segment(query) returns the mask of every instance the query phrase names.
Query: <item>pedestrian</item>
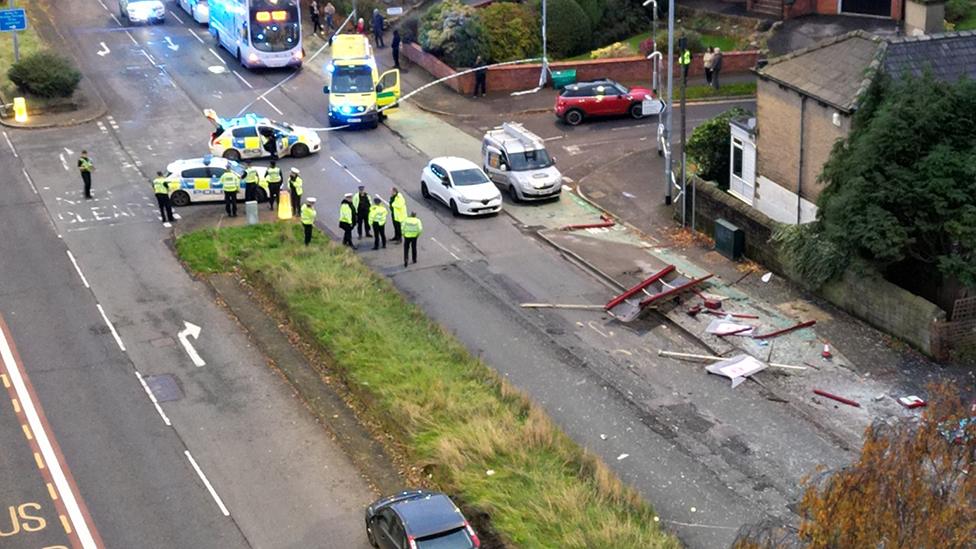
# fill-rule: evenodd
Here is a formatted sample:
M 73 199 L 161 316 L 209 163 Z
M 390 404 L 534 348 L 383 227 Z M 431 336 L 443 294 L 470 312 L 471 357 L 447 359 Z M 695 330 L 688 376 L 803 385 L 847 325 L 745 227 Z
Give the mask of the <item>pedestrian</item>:
M 365 227 L 365 233 L 367 238 L 371 237 L 371 225 L 369 221 L 370 201 L 370 197 L 366 191 L 364 186 L 360 185 L 358 188 L 358 193 L 354 195 L 352 201 L 355 217 L 355 222 L 359 239 L 363 238 L 363 230 Z
M 480 55 L 476 57 L 475 66 L 476 69 L 475 74 L 475 84 L 474 97 L 478 97 L 480 92 L 480 96 L 484 96 L 486 92 L 486 72 L 485 63 Z
M 319 6 L 317 0 L 311 0 L 310 5 L 310 18 L 313 24 L 313 33 L 317 33 L 321 31 L 322 27 L 320 23 L 320 13 Z
M 257 189 L 260 179 L 256 168 L 253 167 L 249 161 L 245 165 L 245 175 L 243 180 L 245 193 L 245 202 L 256 201 Z
M 339 226 L 343 233 L 343 237 L 342 244 L 354 249 L 358 248 L 353 244 L 351 236 L 354 223 L 354 210 L 352 204 L 353 193 L 346 193 L 340 205 L 339 212 Z
M 703 64 L 706 82 L 706 84 L 710 86 L 712 82 L 712 68 L 714 60 L 714 55 L 712 47 L 707 47 L 705 52 L 703 55 Z
M 83 194 L 86 199 L 91 199 L 92 173 L 95 169 L 93 163 L 86 150 L 82 150 L 77 163 L 83 182 Z
M 282 181 L 281 169 L 276 166 L 276 162 L 272 160 L 266 174 L 265 182 L 267 186 L 266 190 L 271 211 L 274 211 L 280 199 L 280 192 Z
M 300 175 L 300 170 L 292 166 L 290 173 L 289 185 L 292 213 L 294 216 L 298 216 L 300 212 L 300 207 L 303 191 L 303 181 Z
M 722 66 L 723 55 L 719 48 L 715 46 L 714 51 L 714 55 L 712 65 L 712 79 L 711 83 L 715 90 L 720 89 L 719 76 Z
M 162 171 L 156 171 L 157 176 L 153 181 L 153 189 L 159 207 L 161 219 L 164 224 L 174 222 L 174 219 L 170 197 L 169 183 L 164 176 Z
M 384 20 L 378 8 L 374 8 L 372 16 L 372 29 L 374 37 L 374 41 L 378 49 L 385 47 L 383 35 L 384 31 Z
M 334 18 L 336 11 L 336 9 L 332 3 L 328 2 L 323 9 L 325 15 L 326 21 L 326 25 L 331 33 L 335 29 L 334 22 Z
M 394 64 L 394 68 L 400 69 L 399 58 L 399 53 L 401 41 L 399 30 L 394 30 L 391 45 L 392 56 Z
M 313 227 L 316 216 L 316 212 L 314 206 L 317 198 L 311 197 L 306 200 L 306 203 L 301 206 L 301 222 L 303 226 L 304 234 L 304 242 L 305 246 L 308 246 L 312 239 Z
M 383 204 L 381 199 L 378 195 L 373 198 L 373 204 L 369 210 L 369 222 L 372 226 L 374 238 L 374 245 L 373 250 L 377 250 L 382 242 L 382 248 L 386 249 L 386 243 L 385 226 L 388 213 L 386 208 Z
M 404 267 L 408 267 L 408 252 L 412 251 L 412 263 L 417 264 L 417 240 L 421 234 L 423 229 L 422 222 L 416 216 L 416 212 L 410 212 L 410 215 L 402 223 L 404 254 Z
M 389 201 L 391 207 L 394 232 L 394 237 L 390 240 L 393 242 L 398 242 L 402 239 L 401 228 L 401 223 L 407 216 L 407 208 L 405 199 L 396 187 L 392 187 L 391 197 Z
M 365 23 L 363 18 L 359 18 L 356 25 L 356 33 L 359 34 L 365 35 L 366 34 Z
M 237 192 L 239 191 L 241 179 L 240 176 L 231 169 L 227 169 L 221 176 L 219 180 L 224 193 L 224 202 L 226 214 L 230 217 L 237 217 Z

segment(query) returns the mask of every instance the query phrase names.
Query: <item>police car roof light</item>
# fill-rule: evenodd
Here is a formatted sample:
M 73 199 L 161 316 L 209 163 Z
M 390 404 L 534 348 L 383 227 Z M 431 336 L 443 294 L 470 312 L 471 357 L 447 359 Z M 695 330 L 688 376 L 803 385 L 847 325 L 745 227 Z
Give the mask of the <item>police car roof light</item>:
M 203 157 L 203 164 L 209 166 L 213 158 L 213 154 L 208 154 Z

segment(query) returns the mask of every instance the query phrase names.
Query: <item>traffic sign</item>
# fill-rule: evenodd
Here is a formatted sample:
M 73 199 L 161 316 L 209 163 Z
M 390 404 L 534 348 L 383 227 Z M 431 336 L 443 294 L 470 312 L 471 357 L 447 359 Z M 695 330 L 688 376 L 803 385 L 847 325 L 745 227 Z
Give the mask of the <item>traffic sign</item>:
M 6 9 L 0 10 L 0 32 L 17 31 L 27 30 L 27 21 L 25 9 L 21 8 L 15 8 L 13 9 Z

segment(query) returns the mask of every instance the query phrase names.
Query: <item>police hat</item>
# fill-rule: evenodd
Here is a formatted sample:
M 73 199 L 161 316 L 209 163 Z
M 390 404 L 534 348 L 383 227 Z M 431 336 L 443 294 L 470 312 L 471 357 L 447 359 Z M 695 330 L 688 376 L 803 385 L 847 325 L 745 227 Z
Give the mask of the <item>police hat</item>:
M 300 173 L 299 169 L 295 167 L 292 167 L 290 171 L 292 172 L 290 173 L 298 174 Z
M 314 197 L 310 197 L 306 200 L 308 204 L 312 205 L 316 203 L 317 199 Z

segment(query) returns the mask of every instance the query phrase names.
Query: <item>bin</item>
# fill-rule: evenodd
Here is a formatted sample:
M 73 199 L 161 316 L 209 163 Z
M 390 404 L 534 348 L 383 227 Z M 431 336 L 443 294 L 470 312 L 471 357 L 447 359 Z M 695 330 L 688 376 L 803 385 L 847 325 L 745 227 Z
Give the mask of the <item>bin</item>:
M 566 69 L 564 70 L 552 71 L 552 81 L 554 89 L 561 89 L 570 84 L 576 83 L 577 79 L 577 73 L 576 69 Z
M 726 220 L 720 218 L 715 220 L 715 249 L 724 256 L 732 260 L 737 260 L 743 255 L 745 246 L 745 235 L 743 230 Z

